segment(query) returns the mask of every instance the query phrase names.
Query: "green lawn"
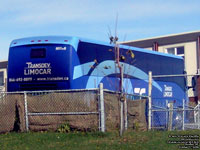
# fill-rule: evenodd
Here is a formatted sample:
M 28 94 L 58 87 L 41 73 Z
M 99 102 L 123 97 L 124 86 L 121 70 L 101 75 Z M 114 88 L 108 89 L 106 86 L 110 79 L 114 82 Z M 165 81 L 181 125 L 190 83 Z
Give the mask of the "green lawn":
M 169 144 L 168 141 L 170 140 L 175 141 L 181 138 L 174 138 L 177 136 L 184 135 L 188 136 L 189 135 L 200 135 L 200 130 L 194 130 L 190 131 L 173 131 L 169 132 L 163 131 L 138 132 L 130 131 L 124 133 L 123 138 L 119 136 L 118 132 L 111 132 L 103 134 L 101 133 L 88 133 L 82 132 L 66 133 L 44 132 L 19 133 L 0 134 L 0 150 L 52 150 L 68 150 L 66 149 L 75 150 L 93 150 L 97 149 L 108 150 L 114 149 L 113 150 L 119 149 L 130 150 L 170 150 L 179 149 L 180 144 Z M 187 137 L 183 138 L 187 140 Z M 194 138 L 197 139 L 197 137 Z

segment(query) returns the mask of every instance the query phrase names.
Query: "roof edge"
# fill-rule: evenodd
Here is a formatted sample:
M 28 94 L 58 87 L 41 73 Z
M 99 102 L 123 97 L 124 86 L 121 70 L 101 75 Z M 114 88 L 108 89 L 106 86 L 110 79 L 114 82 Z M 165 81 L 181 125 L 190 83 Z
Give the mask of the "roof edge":
M 133 40 L 131 40 L 123 42 L 118 42 L 118 44 L 124 44 L 132 42 L 136 42 L 150 40 L 162 38 L 171 37 L 179 36 L 183 35 L 196 33 L 200 33 L 200 30 L 195 31 L 185 32 L 175 34 L 171 34 L 159 36 L 148 38 Z

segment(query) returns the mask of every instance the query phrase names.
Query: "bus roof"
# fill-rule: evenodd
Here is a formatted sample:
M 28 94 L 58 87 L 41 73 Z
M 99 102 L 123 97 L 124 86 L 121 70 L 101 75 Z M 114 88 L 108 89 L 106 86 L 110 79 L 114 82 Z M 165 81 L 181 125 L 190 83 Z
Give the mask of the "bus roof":
M 75 50 L 77 50 L 79 42 L 84 42 L 89 43 L 102 45 L 115 47 L 117 45 L 113 44 L 110 44 L 110 43 L 93 40 L 88 40 L 90 39 L 76 37 L 70 36 L 37 36 L 33 37 L 30 37 L 13 40 L 10 45 L 10 47 L 13 47 L 25 45 L 45 44 L 69 44 L 73 46 Z M 122 48 L 136 51 L 146 53 L 155 54 L 153 55 L 158 55 L 175 58 L 179 59 L 183 59 L 182 57 L 170 54 L 158 52 L 150 50 L 140 48 L 129 46 L 124 45 L 120 45 L 119 48 Z

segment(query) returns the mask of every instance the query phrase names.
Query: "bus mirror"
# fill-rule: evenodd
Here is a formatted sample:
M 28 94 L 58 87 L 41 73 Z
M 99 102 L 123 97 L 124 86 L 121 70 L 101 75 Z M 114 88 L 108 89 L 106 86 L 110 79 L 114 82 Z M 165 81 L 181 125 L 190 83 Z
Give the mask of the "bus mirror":
M 196 81 L 195 77 L 192 77 L 192 86 L 194 92 L 195 90 L 196 85 Z
M 187 86 L 188 89 L 192 88 L 193 90 L 194 91 L 195 91 L 196 83 L 196 78 L 194 77 L 192 77 L 191 84 L 191 86 Z

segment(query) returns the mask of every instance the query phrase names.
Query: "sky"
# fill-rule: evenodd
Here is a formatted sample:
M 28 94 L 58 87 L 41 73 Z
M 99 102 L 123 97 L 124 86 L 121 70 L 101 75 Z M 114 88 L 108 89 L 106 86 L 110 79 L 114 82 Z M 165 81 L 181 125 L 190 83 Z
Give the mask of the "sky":
M 124 41 L 135 40 L 159 36 L 200 30 L 200 0 L 125 0 L 0 0 L 0 61 L 8 60 L 8 56 L 9 46 L 12 40 L 27 37 L 33 36 L 58 35 L 75 36 L 102 41 L 109 42 L 109 35 L 118 36 L 120 41 Z

